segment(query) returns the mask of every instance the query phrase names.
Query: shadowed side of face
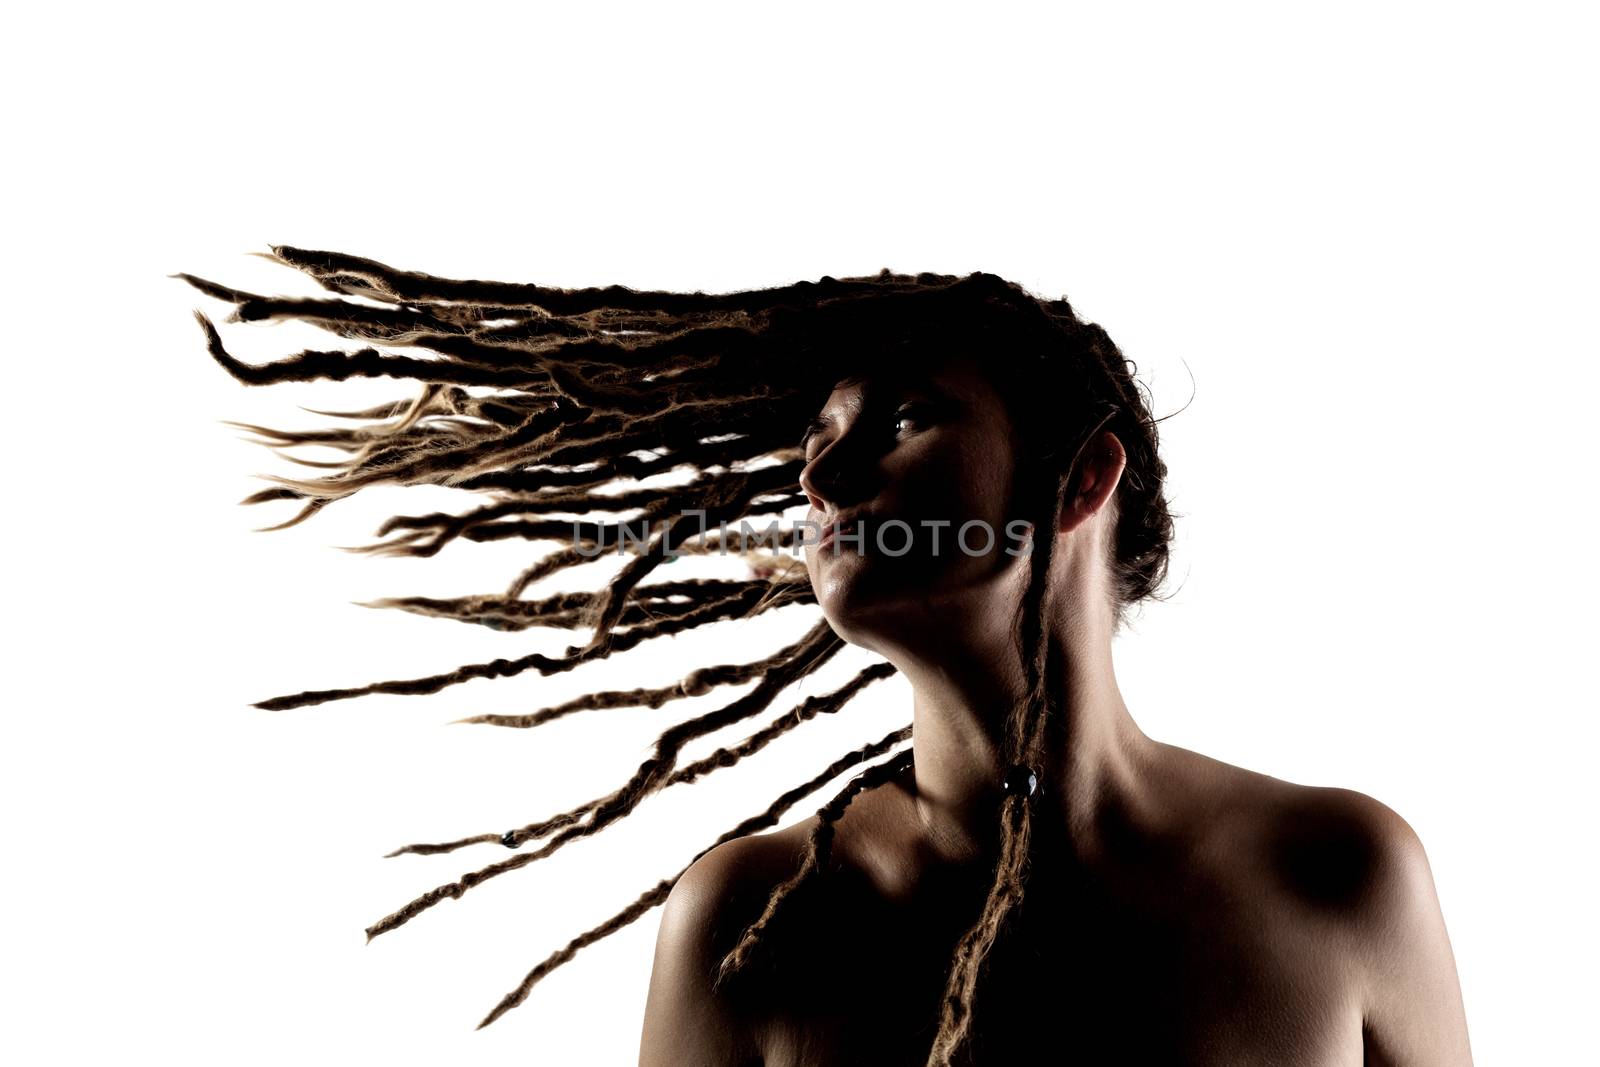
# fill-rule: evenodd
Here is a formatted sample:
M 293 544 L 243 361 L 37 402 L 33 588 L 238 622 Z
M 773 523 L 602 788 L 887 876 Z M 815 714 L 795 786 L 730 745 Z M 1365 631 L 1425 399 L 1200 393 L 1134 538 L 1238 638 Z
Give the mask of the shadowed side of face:
M 873 631 L 909 623 L 908 612 L 923 613 L 992 594 L 1003 577 L 1025 562 L 1025 529 L 1010 512 L 1015 465 L 1013 425 L 1003 400 L 973 357 L 951 357 L 920 369 L 899 368 L 840 381 L 812 422 L 804 439 L 806 465 L 799 480 L 809 499 L 808 520 L 825 539 L 806 547 L 806 562 L 820 605 L 837 633 L 871 648 Z

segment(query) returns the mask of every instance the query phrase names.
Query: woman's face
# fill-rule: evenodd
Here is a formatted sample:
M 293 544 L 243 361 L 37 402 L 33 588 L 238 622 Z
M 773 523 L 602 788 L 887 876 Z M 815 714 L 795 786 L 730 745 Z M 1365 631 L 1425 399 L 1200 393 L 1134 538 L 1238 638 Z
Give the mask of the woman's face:
M 874 638 L 913 624 L 933 623 L 927 612 L 954 607 L 969 597 L 990 597 L 999 581 L 1026 566 L 1026 527 L 1009 512 L 1013 485 L 1014 447 L 1012 423 L 1001 397 L 973 359 L 962 357 L 915 372 L 900 370 L 838 384 L 812 423 L 805 441 L 806 465 L 799 480 L 809 499 L 810 541 L 805 550 L 807 566 L 818 600 L 835 631 L 853 643 L 874 648 Z M 836 523 L 844 528 L 829 541 Z

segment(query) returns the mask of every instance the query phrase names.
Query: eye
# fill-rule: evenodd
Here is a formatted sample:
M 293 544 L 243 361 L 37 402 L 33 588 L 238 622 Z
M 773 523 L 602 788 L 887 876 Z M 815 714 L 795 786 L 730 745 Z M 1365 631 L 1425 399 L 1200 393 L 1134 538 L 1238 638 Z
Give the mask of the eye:
M 889 419 L 889 423 L 897 435 L 902 432 L 900 428 L 903 423 L 911 422 L 915 425 L 925 424 L 934 412 L 933 405 L 922 401 L 914 401 L 906 403 L 895 409 Z M 826 420 L 819 417 L 812 420 L 800 440 L 798 445 L 808 461 L 814 453 L 811 446 L 830 425 Z
M 805 454 L 808 459 L 811 455 L 812 451 L 810 446 L 826 427 L 826 422 L 819 417 L 811 420 L 797 445 Z
M 912 402 L 903 405 L 894 412 L 891 422 L 898 428 L 901 423 L 908 422 L 915 424 L 922 424 L 929 415 L 929 406 L 920 402 Z

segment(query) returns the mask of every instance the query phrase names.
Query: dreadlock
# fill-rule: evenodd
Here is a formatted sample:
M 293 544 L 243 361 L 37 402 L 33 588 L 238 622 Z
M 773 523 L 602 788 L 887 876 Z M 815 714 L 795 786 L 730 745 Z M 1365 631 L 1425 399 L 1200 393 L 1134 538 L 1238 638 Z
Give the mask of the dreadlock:
M 265 297 L 179 273 L 205 295 L 232 304 L 231 323 L 301 320 L 365 348 L 304 351 L 262 366 L 234 359 L 210 317 L 196 311 L 211 357 L 243 384 L 396 377 L 421 384 L 416 396 L 357 411 L 317 413 L 343 422 L 320 431 L 288 432 L 242 423 L 263 443 L 319 475 L 279 477 L 244 503 L 296 502 L 299 510 L 270 530 L 293 525 L 369 486 L 434 484 L 479 494 L 486 502 L 467 511 L 392 516 L 364 552 L 430 557 L 456 540 L 565 542 L 517 574 L 503 593 L 450 598 L 385 598 L 370 605 L 510 630 L 549 626 L 590 633 L 559 656 L 539 653 L 464 665 L 442 674 L 274 696 L 254 706 L 279 711 L 374 693 L 429 694 L 472 679 L 561 673 L 665 636 L 817 600 L 804 567 L 780 565 L 794 531 L 760 539 L 774 556 L 750 550 L 742 523 L 736 551 L 750 564 L 751 578 L 648 581 L 653 571 L 681 554 L 728 551 L 726 524 L 804 504 L 798 433 L 840 379 L 969 351 L 1003 353 L 992 373 L 1017 426 L 1019 504 L 1033 531 L 1051 531 L 1077 483 L 1085 450 L 1102 429 L 1117 433 L 1128 453 L 1108 556 L 1117 625 L 1130 605 L 1155 594 L 1165 574 L 1172 531 L 1155 428 L 1131 367 L 1100 327 L 1081 321 L 1065 300 L 1040 300 L 994 275 L 880 274 L 721 294 L 642 291 L 618 286 L 577 290 L 430 276 L 339 253 L 274 245 L 270 259 L 299 270 L 335 296 L 327 299 Z M 482 844 L 523 851 L 423 893 L 366 930 L 374 938 L 489 879 L 532 863 L 625 817 L 654 792 L 730 767 L 806 721 L 839 711 L 864 688 L 896 671 L 879 662 L 698 761 L 680 762 L 688 742 L 765 714 L 787 688 L 825 665 L 845 644 L 822 620 L 796 642 L 756 660 L 702 667 L 663 687 L 596 692 L 524 715 L 478 715 L 461 721 L 524 729 L 580 712 L 666 703 L 753 681 L 750 692 L 665 730 L 631 777 L 606 795 L 511 830 L 401 847 L 389 855 L 443 853 Z M 787 906 L 805 897 L 826 870 L 836 824 L 856 797 L 911 767 L 910 733 L 909 725 L 840 757 L 704 848 L 681 870 L 541 963 L 482 1020 L 482 1027 L 525 1000 L 534 984 L 580 951 L 659 905 L 692 862 L 720 843 L 774 826 L 789 808 L 850 769 L 867 765 L 822 808 L 798 871 L 772 891 L 765 909 L 720 964 L 718 985 L 745 972 Z M 928 1064 L 951 1065 L 970 1053 L 978 983 L 991 948 L 1024 895 L 1032 821 L 1030 796 L 1018 790 L 1001 802 L 998 864 L 980 916 L 956 947 Z M 1046 660 L 1052 536 L 1033 537 L 1029 578 L 1014 630 L 1027 692 L 1005 721 L 1004 755 L 1011 765 L 1037 766 L 1060 719 L 1060 672 Z M 598 558 L 606 544 L 632 542 L 630 557 L 601 590 L 524 599 L 530 585 Z M 304 461 L 285 451 L 309 443 L 345 453 L 338 462 Z M 685 484 L 649 488 L 647 479 L 682 469 L 693 475 Z M 1055 427 L 1080 429 L 1064 448 Z

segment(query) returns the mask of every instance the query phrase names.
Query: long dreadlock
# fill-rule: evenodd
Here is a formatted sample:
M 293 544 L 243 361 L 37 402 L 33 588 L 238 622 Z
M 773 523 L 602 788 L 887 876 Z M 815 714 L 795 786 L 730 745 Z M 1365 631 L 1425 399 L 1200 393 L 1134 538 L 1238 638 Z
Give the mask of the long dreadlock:
M 1065 300 L 1042 301 L 997 277 L 890 273 L 720 294 L 560 288 L 434 277 L 343 254 L 274 245 L 271 255 L 337 295 L 332 299 L 268 298 L 181 273 L 199 291 L 234 305 L 229 322 L 301 320 L 366 348 L 306 351 L 261 366 L 235 360 L 211 319 L 197 311 L 213 359 L 244 384 L 393 377 L 421 383 L 417 396 L 359 411 L 318 413 L 352 423 L 306 433 L 243 425 L 274 450 L 314 444 L 345 452 L 342 462 L 295 461 L 326 474 L 275 481 L 245 503 L 299 502 L 286 528 L 373 484 L 435 484 L 483 494 L 490 502 L 464 512 L 394 516 L 367 552 L 427 557 L 458 539 L 567 542 L 518 574 L 502 595 L 383 599 L 374 605 L 516 631 L 538 625 L 591 631 L 587 641 L 555 656 L 536 653 L 462 666 L 443 674 L 277 696 L 255 706 L 278 711 L 373 693 L 424 694 L 472 679 L 558 673 L 700 626 L 817 601 L 805 571 L 750 552 L 742 526 L 737 550 L 751 563 L 753 578 L 646 582 L 653 570 L 681 554 L 728 551 L 724 524 L 804 505 L 798 431 L 844 375 L 906 367 L 947 352 L 1003 353 L 993 373 L 1019 430 L 1018 483 L 1031 530 L 1052 531 L 1075 486 L 1086 447 L 1103 428 L 1118 433 L 1129 459 L 1118 493 L 1110 567 L 1118 625 L 1129 605 L 1154 594 L 1166 571 L 1171 524 L 1155 427 L 1125 360 L 1099 327 L 1081 321 Z M 526 729 L 581 711 L 662 704 L 755 680 L 750 692 L 664 731 L 630 779 L 605 796 L 509 831 L 404 846 L 392 853 L 441 853 L 480 844 L 527 850 L 438 886 L 367 928 L 373 938 L 497 875 L 523 867 L 626 816 L 653 793 L 732 765 L 804 722 L 839 710 L 867 686 L 896 672 L 880 662 L 703 759 L 679 765 L 686 743 L 764 714 L 784 690 L 824 665 L 845 644 L 823 620 L 797 641 L 758 660 L 699 668 L 668 687 L 597 692 L 525 715 L 478 715 L 463 721 Z M 771 893 L 767 907 L 721 963 L 718 984 L 744 971 L 785 904 L 800 898 L 826 868 L 836 824 L 855 798 L 911 766 L 911 747 L 874 762 L 911 737 L 909 725 L 840 757 L 713 842 L 628 907 L 543 960 L 479 1024 L 484 1027 L 521 1002 L 544 975 L 661 903 L 692 862 L 721 843 L 774 826 L 792 806 L 849 769 L 867 765 L 823 808 L 798 871 Z M 1028 790 L 1014 790 L 1001 802 L 999 860 L 981 915 L 957 946 L 928 1063 L 952 1064 L 969 1045 L 983 961 L 1024 892 L 1032 818 Z M 1010 764 L 1036 767 L 1060 716 L 1058 674 L 1046 661 L 1051 536 L 1032 538 L 1030 577 L 1015 627 L 1028 695 L 1007 716 L 1003 754 Z M 602 590 L 522 599 L 530 585 L 598 558 L 603 546 L 633 537 L 635 551 Z M 680 469 L 696 474 L 687 484 L 602 491 Z M 774 551 L 794 546 L 792 529 L 759 542 Z M 1055 426 L 1080 427 L 1069 448 L 1060 448 Z M 587 516 L 629 515 L 611 523 Z

